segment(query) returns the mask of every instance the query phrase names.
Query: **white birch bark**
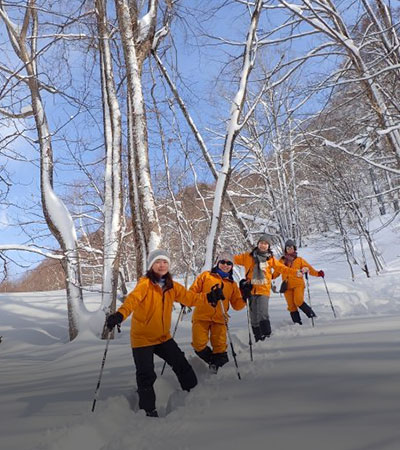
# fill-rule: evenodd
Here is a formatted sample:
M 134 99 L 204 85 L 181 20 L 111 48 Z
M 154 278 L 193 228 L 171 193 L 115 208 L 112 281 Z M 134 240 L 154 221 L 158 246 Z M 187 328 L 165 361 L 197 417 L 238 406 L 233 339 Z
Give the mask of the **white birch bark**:
M 243 56 L 243 65 L 238 90 L 232 102 L 222 156 L 222 166 L 217 178 L 213 206 L 211 223 L 206 241 L 206 252 L 203 270 L 207 270 L 211 269 L 212 264 L 217 243 L 218 234 L 222 216 L 223 203 L 230 176 L 232 155 L 235 141 L 237 135 L 245 123 L 239 123 L 245 99 L 247 84 L 254 62 L 256 50 L 256 31 L 263 3 L 263 0 L 257 0 L 254 7 Z
M 141 78 L 141 66 L 150 49 L 155 30 L 156 12 L 158 1 L 150 0 L 149 11 L 150 15 L 146 19 L 146 32 L 140 35 L 140 48 L 136 40 L 139 26 L 136 15 L 131 15 L 128 0 L 115 0 L 117 15 L 121 36 L 127 74 L 128 94 L 131 107 L 131 114 L 130 119 L 132 123 L 131 143 L 129 151 L 135 153 L 130 158 L 130 164 L 135 166 L 130 168 L 132 175 L 137 177 L 135 185 L 129 188 L 138 190 L 130 197 L 138 199 L 141 212 L 141 219 L 147 247 L 141 250 L 145 259 L 147 253 L 159 247 L 161 240 L 161 232 L 158 219 L 151 179 L 148 152 L 148 142 L 147 125 Z
M 127 108 L 128 116 L 128 161 L 129 193 L 131 212 L 133 216 L 133 229 L 136 251 L 136 276 L 139 277 L 146 271 L 146 259 L 147 247 L 146 234 L 144 228 L 144 223 L 142 217 L 142 211 L 140 207 L 140 202 L 138 182 L 139 179 L 138 170 L 135 160 L 135 153 L 136 155 L 134 136 L 135 133 L 133 119 L 132 120 L 133 113 L 132 102 L 129 96 Z
M 73 220 L 66 206 L 53 189 L 53 156 L 52 141 L 45 109 L 41 98 L 39 85 L 35 51 L 36 47 L 35 36 L 37 36 L 37 25 L 36 0 L 31 0 L 27 2 L 23 26 L 20 28 L 10 20 L 4 7 L 3 1 L 0 1 L 0 15 L 4 22 L 14 50 L 18 58 L 24 63 L 27 74 L 27 83 L 30 92 L 32 108 L 36 126 L 40 151 L 40 161 L 41 193 L 43 213 L 49 228 L 61 247 L 64 257 L 62 264 L 66 277 L 66 287 L 68 312 L 69 336 L 71 341 L 78 335 L 80 328 L 80 318 L 86 311 L 83 301 L 81 283 L 80 266 L 76 232 Z M 31 53 L 28 49 L 26 35 L 29 24 L 32 28 Z
M 95 0 L 99 34 L 100 62 L 104 124 L 106 158 L 104 180 L 104 205 L 103 209 L 104 219 L 103 252 L 102 303 L 101 309 L 115 311 L 119 272 L 119 265 L 121 241 L 122 197 L 122 171 L 121 154 L 122 150 L 121 127 L 121 114 L 115 87 L 110 46 L 110 34 L 108 30 L 106 10 L 107 0 Z

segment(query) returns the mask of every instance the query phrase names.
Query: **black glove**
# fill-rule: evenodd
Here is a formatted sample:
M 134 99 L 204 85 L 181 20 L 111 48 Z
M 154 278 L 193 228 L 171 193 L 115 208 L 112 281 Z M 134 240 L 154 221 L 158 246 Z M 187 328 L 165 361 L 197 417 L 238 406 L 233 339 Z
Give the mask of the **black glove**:
M 207 294 L 207 299 L 210 304 L 215 308 L 219 300 L 224 300 L 225 298 L 223 292 L 222 287 L 217 284 L 212 287 L 210 292 L 208 293 Z
M 111 332 L 114 328 L 115 326 L 120 325 L 123 320 L 123 316 L 121 313 L 117 312 L 113 314 L 111 314 L 109 315 L 106 320 L 106 325 L 109 331 Z
M 250 297 L 253 286 L 250 281 L 249 281 L 245 279 L 241 279 L 239 283 L 239 287 L 242 295 L 243 300 L 246 302 L 249 297 Z

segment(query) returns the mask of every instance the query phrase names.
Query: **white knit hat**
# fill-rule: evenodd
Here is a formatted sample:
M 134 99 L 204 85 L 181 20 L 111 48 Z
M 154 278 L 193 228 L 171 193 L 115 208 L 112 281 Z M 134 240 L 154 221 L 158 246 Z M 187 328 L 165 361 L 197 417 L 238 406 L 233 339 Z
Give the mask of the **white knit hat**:
M 227 249 L 226 249 L 222 251 L 217 255 L 217 264 L 220 260 L 224 260 L 228 261 L 233 262 L 233 256 L 232 252 L 231 252 Z
M 161 259 L 167 261 L 170 265 L 171 263 L 170 258 L 168 254 L 165 250 L 161 249 L 157 249 L 149 253 L 147 260 L 147 269 L 150 270 L 152 266 L 157 259 Z

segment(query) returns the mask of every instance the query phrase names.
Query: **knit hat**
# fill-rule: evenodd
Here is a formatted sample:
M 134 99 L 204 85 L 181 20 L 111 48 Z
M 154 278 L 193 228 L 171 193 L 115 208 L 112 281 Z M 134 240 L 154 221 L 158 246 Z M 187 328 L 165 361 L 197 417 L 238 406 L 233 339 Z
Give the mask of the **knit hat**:
M 228 250 L 226 249 L 222 251 L 217 255 L 217 263 L 222 260 L 224 260 L 228 261 L 233 262 L 233 254 Z
M 294 241 L 290 239 L 288 239 L 285 243 L 285 251 L 287 247 L 294 247 L 296 250 L 296 245 Z
M 264 233 L 265 234 L 261 234 L 257 242 L 257 244 L 261 241 L 268 242 L 270 245 L 270 240 L 268 235 Z
M 168 254 L 165 250 L 161 249 L 157 249 L 149 253 L 147 260 L 147 269 L 150 270 L 152 266 L 157 259 L 161 259 L 167 261 L 170 265 L 171 263 L 170 258 Z

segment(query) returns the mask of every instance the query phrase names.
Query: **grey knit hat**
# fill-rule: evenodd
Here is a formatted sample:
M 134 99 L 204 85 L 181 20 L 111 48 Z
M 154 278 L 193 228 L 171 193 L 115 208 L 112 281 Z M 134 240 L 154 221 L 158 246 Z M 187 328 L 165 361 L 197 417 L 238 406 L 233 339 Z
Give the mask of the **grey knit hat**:
M 268 235 L 264 233 L 263 235 L 262 233 L 258 239 L 257 244 L 261 241 L 268 242 L 270 245 L 270 240 Z
M 224 260 L 228 261 L 233 262 L 233 256 L 232 252 L 227 249 L 226 249 L 222 251 L 217 255 L 217 263 L 222 260 Z
M 170 265 L 171 263 L 169 255 L 166 250 L 161 249 L 157 249 L 149 253 L 147 260 L 147 270 L 150 270 L 152 266 L 157 259 L 161 259 L 167 261 Z
M 294 241 L 292 239 L 288 239 L 285 243 L 285 251 L 287 247 L 294 247 L 296 250 L 296 245 Z

